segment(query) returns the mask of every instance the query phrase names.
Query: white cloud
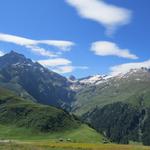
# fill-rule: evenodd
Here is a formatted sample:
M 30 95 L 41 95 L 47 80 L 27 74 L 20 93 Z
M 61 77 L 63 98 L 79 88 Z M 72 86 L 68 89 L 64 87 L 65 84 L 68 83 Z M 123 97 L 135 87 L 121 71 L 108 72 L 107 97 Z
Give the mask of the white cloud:
M 38 43 L 46 44 L 52 46 L 58 47 L 60 49 L 64 51 L 68 51 L 72 48 L 71 47 L 75 45 L 76 44 L 70 41 L 63 41 L 49 40 L 40 40 L 42 41 L 38 41 Z
M 78 13 L 81 17 L 93 20 L 101 24 L 106 27 L 107 31 L 107 33 L 111 34 L 118 26 L 124 25 L 129 23 L 131 19 L 131 14 L 133 13 L 129 10 L 121 7 L 116 7 L 118 6 L 112 5 L 107 3 L 102 0 L 66 0 L 66 2 L 77 9 Z
M 57 57 L 57 53 L 51 52 L 43 48 L 36 45 L 25 45 L 25 47 L 30 49 L 34 52 L 43 56 L 53 57 Z
M 128 72 L 132 69 L 139 69 L 143 67 L 146 68 L 150 68 L 150 60 L 146 60 L 148 61 L 133 63 L 127 63 L 119 65 L 114 66 L 110 68 L 111 72 L 110 74 L 113 76 L 115 76 L 119 74 L 124 74 Z
M 2 51 L 0 51 L 0 56 L 3 56 L 5 53 Z
M 105 56 L 110 56 L 108 55 L 122 57 L 124 58 L 135 59 L 139 58 L 135 55 L 130 53 L 131 52 L 127 49 L 123 49 L 119 48 L 120 47 L 116 44 L 112 42 L 104 41 L 98 41 L 93 43 L 92 42 L 91 51 L 93 51 L 96 55 Z
M 57 67 L 53 69 L 51 69 L 55 72 L 62 74 L 69 73 L 74 71 L 74 67 L 72 66 L 61 66 Z
M 79 69 L 84 70 L 89 68 L 86 66 L 76 66 L 68 65 L 66 66 L 59 66 L 53 69 L 53 71 L 54 71 L 61 74 L 70 73 L 77 69 Z
M 41 60 L 37 61 L 42 65 L 54 71 L 55 72 L 63 74 L 72 72 L 77 69 L 81 69 L 84 70 L 89 68 L 85 66 L 73 66 L 71 61 L 67 59 L 63 58 L 57 58 L 55 59 L 51 59 Z
M 40 60 L 38 61 L 39 63 L 46 67 L 53 67 L 57 66 L 68 65 L 72 63 L 70 60 L 63 58 L 58 58 L 54 59 Z
M 15 44 L 22 46 L 26 46 L 24 47 L 31 49 L 32 51 L 44 56 L 54 57 L 58 55 L 58 53 L 50 52 L 50 51 L 45 49 L 38 45 L 41 44 L 45 44 L 51 46 L 53 46 L 61 50 L 66 51 L 70 50 L 72 46 L 76 45 L 73 42 L 69 41 L 64 41 L 48 40 L 34 40 L 18 36 L 8 34 L 0 33 L 0 41 L 5 42 L 7 42 Z

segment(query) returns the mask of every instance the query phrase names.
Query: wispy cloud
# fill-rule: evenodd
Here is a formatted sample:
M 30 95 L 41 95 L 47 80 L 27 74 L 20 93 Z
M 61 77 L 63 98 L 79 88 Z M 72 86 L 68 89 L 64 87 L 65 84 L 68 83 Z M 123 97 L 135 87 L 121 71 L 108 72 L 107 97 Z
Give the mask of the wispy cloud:
M 58 58 L 54 59 L 50 59 L 42 60 L 37 61 L 41 64 L 46 67 L 53 67 L 57 66 L 68 65 L 72 63 L 70 60 L 63 58 Z
M 37 43 L 41 44 L 39 43 L 43 44 L 47 44 L 47 45 L 56 47 L 64 51 L 68 51 L 76 44 L 74 42 L 68 41 L 64 41 L 50 40 L 42 40 L 37 42 Z
M 88 67 L 86 66 L 73 66 L 69 65 L 67 66 L 59 66 L 53 69 L 53 71 L 54 71 L 58 73 L 65 74 L 66 73 L 70 73 L 77 69 L 84 70 L 88 69 Z
M 0 56 L 3 56 L 5 53 L 2 51 L 0 51 Z
M 15 44 L 22 46 L 23 46 L 32 50 L 32 51 L 44 56 L 55 57 L 59 54 L 58 53 L 49 51 L 44 48 L 39 45 L 41 44 L 46 44 L 46 45 L 55 47 L 63 51 L 67 51 L 71 49 L 71 47 L 75 45 L 76 44 L 70 41 L 48 40 L 34 40 L 18 36 L 8 34 L 0 33 L 0 41 L 5 42 L 7 42 Z
M 119 46 L 115 43 L 107 41 L 98 41 L 93 43 L 92 42 L 91 51 L 93 51 L 96 55 L 105 56 L 116 56 L 126 58 L 132 59 L 136 59 L 138 58 L 135 54 L 131 54 L 130 51 L 131 50 L 119 48 Z
M 55 59 L 51 59 L 41 60 L 37 61 L 42 65 L 54 71 L 55 72 L 63 74 L 72 72 L 77 69 L 83 69 L 81 70 L 88 69 L 88 67 L 84 66 L 73 66 L 71 61 L 67 59 L 63 58 L 57 58 Z
M 120 7 L 113 5 L 107 3 L 102 0 L 66 0 L 67 3 L 74 7 L 75 7 L 78 12 L 78 13 L 81 17 L 93 20 L 103 25 L 107 29 L 107 33 L 109 34 L 113 33 L 116 29 L 118 27 L 122 25 L 125 25 L 129 23 L 131 19 L 132 13 L 130 10 Z
M 53 71 L 61 74 L 70 73 L 74 71 L 74 67 L 72 66 L 58 66 L 60 67 L 56 67 L 52 69 Z
M 113 76 L 115 76 L 119 74 L 124 74 L 128 72 L 132 69 L 139 69 L 143 67 L 146 68 L 150 68 L 150 60 L 146 60 L 148 61 L 133 63 L 127 63 L 119 65 L 114 66 L 110 68 L 111 72 L 110 74 Z

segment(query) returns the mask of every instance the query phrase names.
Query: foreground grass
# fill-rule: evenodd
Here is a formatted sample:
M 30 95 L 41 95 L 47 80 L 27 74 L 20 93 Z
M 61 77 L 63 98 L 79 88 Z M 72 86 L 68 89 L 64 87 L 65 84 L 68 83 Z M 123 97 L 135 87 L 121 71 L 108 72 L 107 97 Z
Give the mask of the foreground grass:
M 132 145 L 124 145 L 106 144 L 108 145 L 101 144 L 97 144 L 79 143 L 42 143 L 36 142 L 38 143 L 15 143 L 9 142 L 11 143 L 6 143 L 0 144 L 0 150 L 150 150 L 150 147 L 148 147 L 137 145 L 138 146 Z

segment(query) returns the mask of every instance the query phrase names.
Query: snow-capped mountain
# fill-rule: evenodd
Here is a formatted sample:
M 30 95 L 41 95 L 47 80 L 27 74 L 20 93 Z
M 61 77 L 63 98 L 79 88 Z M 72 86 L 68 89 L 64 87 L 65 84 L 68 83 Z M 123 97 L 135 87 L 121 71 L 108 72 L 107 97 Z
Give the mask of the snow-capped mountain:
M 101 83 L 106 82 L 109 78 L 110 80 L 111 76 L 103 75 L 102 75 L 96 74 L 98 75 L 89 76 L 84 78 L 78 79 L 70 77 L 72 78 L 68 78 L 68 80 L 70 83 L 70 87 L 72 90 L 76 90 L 75 91 L 85 87 L 91 86 L 98 85 Z
M 101 75 L 99 74 L 91 76 L 86 77 L 79 79 L 77 79 L 73 76 L 69 77 L 68 80 L 70 83 L 70 87 L 71 89 L 77 91 L 75 90 L 80 90 L 82 88 L 91 86 L 95 86 L 105 82 L 110 82 L 114 80 L 114 81 L 123 79 L 127 79 L 134 78 L 132 79 L 138 81 L 143 80 L 141 79 L 145 77 L 143 76 L 149 76 L 150 69 L 146 68 L 141 68 L 139 69 L 131 69 L 127 72 L 125 73 L 121 73 L 115 76 L 107 75 Z
M 76 83 L 72 84 L 71 88 L 76 91 L 76 100 L 73 105 L 74 110 L 78 113 L 86 113 L 86 112 L 91 110 L 91 108 L 95 108 L 97 106 L 103 107 L 105 105 L 110 104 L 116 102 L 124 101 L 132 103 L 134 103 L 139 106 L 139 102 L 142 96 L 143 98 L 144 96 L 145 103 L 148 103 L 149 92 L 150 86 L 150 69 L 146 68 L 141 68 L 139 69 L 132 69 L 126 73 L 119 74 L 116 76 L 94 76 L 84 79 L 80 80 Z

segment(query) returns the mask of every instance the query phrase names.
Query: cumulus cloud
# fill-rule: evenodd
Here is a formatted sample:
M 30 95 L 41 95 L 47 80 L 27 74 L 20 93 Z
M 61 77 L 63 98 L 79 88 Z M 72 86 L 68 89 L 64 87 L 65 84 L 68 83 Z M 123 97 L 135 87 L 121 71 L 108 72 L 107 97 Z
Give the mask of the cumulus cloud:
M 42 60 L 37 61 L 42 65 L 54 71 L 55 72 L 63 74 L 72 72 L 77 69 L 82 69 L 82 70 L 84 69 L 88 69 L 88 67 L 84 66 L 73 66 L 71 61 L 67 59 L 63 58 L 58 58 L 54 59 L 50 59 Z
M 102 0 L 66 0 L 67 3 L 74 7 L 75 7 L 78 12 L 78 13 L 81 17 L 93 20 L 103 25 L 107 29 L 107 33 L 110 34 L 118 27 L 122 25 L 125 25 L 129 23 L 131 19 L 132 13 L 130 10 L 120 7 L 113 5 L 107 3 Z
M 146 68 L 150 68 L 150 60 L 146 60 L 148 61 L 133 63 L 127 63 L 119 65 L 114 66 L 110 68 L 111 72 L 110 74 L 113 76 L 115 76 L 119 74 L 124 74 L 128 72 L 132 69 L 139 69 L 143 67 Z
M 124 58 L 135 59 L 139 58 L 135 55 L 130 53 L 130 50 L 126 49 L 119 48 L 119 47 L 116 43 L 105 41 L 98 41 L 93 43 L 92 42 L 91 51 L 93 51 L 96 55 L 105 56 L 110 56 L 108 55 L 122 57 Z
M 0 56 L 3 56 L 5 53 L 2 51 L 0 51 Z
M 44 56 L 55 57 L 56 57 L 58 53 L 50 52 L 50 51 L 45 49 L 38 45 L 41 44 L 45 44 L 49 46 L 52 46 L 64 51 L 67 51 L 71 49 L 71 47 L 75 45 L 73 42 L 69 41 L 64 41 L 48 40 L 34 40 L 18 36 L 8 34 L 0 33 L 0 41 L 5 42 L 16 44 L 22 46 L 23 46 L 32 50 L 32 51 Z

